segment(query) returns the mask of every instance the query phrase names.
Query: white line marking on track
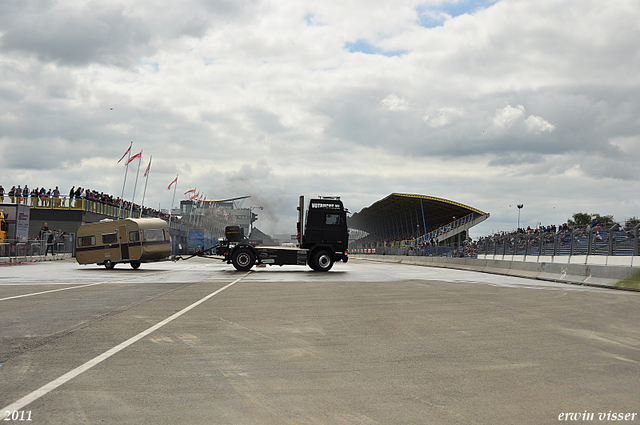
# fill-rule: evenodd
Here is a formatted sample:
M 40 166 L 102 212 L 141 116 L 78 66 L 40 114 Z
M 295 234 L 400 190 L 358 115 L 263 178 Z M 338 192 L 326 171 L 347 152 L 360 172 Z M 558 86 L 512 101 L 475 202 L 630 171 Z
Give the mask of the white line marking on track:
M 32 392 L 11 404 L 1 409 L 1 412 L 21 410 L 29 404 L 50 392 L 117 353 L 179 317 L 240 281 L 252 272 L 248 272 L 239 278 L 223 287 L 213 292 L 178 312 L 160 322 L 144 331 L 138 334 L 78 367 L 70 371 L 51 382 Z
M 2 301 L 20 298 L 32 296 L 49 293 L 79 288 L 91 286 L 98 285 L 105 283 L 106 282 L 100 282 L 96 283 L 83 285 L 78 285 L 70 287 L 66 287 L 64 288 L 51 290 L 34 293 L 24 294 L 5 298 L 1 298 L 0 301 Z

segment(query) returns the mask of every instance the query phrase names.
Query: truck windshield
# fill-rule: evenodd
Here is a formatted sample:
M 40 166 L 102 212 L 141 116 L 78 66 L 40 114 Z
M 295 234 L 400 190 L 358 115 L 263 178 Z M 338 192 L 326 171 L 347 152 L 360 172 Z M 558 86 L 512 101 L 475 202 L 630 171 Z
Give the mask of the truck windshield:
M 337 214 L 326 214 L 325 224 L 328 225 L 337 226 L 341 225 L 341 216 Z

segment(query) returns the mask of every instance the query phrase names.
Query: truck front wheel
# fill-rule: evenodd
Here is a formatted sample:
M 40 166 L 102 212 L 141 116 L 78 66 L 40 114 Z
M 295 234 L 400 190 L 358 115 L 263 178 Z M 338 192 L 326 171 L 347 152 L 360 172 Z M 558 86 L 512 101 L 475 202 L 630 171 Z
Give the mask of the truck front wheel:
M 334 264 L 334 260 L 330 252 L 325 250 L 321 250 L 316 252 L 312 255 L 311 262 L 311 266 L 313 270 L 318 271 L 326 272 L 330 270 Z
M 246 248 L 239 248 L 233 253 L 232 258 L 232 263 L 236 270 L 241 271 L 248 271 L 252 268 L 255 263 L 255 255 L 250 249 Z

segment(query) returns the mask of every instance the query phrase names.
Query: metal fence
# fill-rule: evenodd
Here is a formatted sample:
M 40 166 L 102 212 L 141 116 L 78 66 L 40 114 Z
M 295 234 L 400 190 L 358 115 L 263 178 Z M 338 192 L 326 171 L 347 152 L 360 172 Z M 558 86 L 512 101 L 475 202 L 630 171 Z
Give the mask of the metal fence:
M 0 244 L 0 262 L 13 262 L 20 258 L 40 259 L 45 258 L 50 255 L 57 258 L 73 255 L 75 235 L 63 235 L 59 237 L 56 237 L 52 243 L 47 243 L 46 240 L 28 240 L 24 241 L 20 240 L 4 239 Z
M 597 255 L 620 256 L 640 256 L 638 239 L 640 224 L 632 228 L 623 229 L 618 227 L 603 229 L 599 227 L 589 227 L 561 230 L 557 232 L 528 233 L 520 233 L 492 236 L 480 239 L 477 246 L 477 254 L 496 255 L 550 256 L 573 255 Z
M 132 213 L 129 208 L 121 208 L 117 205 L 110 204 L 81 197 L 73 198 L 63 196 L 59 197 L 21 196 L 10 196 L 6 195 L 0 198 L 0 203 L 27 205 L 31 208 L 36 209 L 66 210 L 77 211 L 85 211 L 105 215 L 116 218 L 140 217 L 140 213 L 136 208 Z
M 381 245 L 375 248 L 360 248 L 350 249 L 349 252 L 355 254 L 363 254 L 367 255 L 372 254 L 382 255 L 411 256 L 447 257 L 455 256 L 457 251 L 453 248 L 448 246 L 427 246 L 415 247 L 411 246 L 407 247 L 403 247 L 383 246 Z

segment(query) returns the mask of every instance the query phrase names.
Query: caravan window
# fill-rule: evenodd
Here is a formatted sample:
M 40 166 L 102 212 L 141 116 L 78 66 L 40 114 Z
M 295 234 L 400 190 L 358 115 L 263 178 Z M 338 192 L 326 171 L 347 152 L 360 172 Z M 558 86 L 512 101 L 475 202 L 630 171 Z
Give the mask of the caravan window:
M 140 240 L 140 236 L 138 231 L 133 231 L 129 232 L 129 241 L 132 242 L 139 242 Z
M 80 247 L 93 246 L 95 245 L 95 236 L 87 236 L 83 237 L 78 238 L 78 246 Z
M 149 229 L 147 230 L 143 230 L 144 240 L 146 242 L 164 241 L 165 240 L 164 235 L 164 231 L 161 229 Z
M 108 244 L 117 243 L 117 233 L 112 233 L 108 234 L 103 234 L 102 237 L 102 243 L 104 244 Z

